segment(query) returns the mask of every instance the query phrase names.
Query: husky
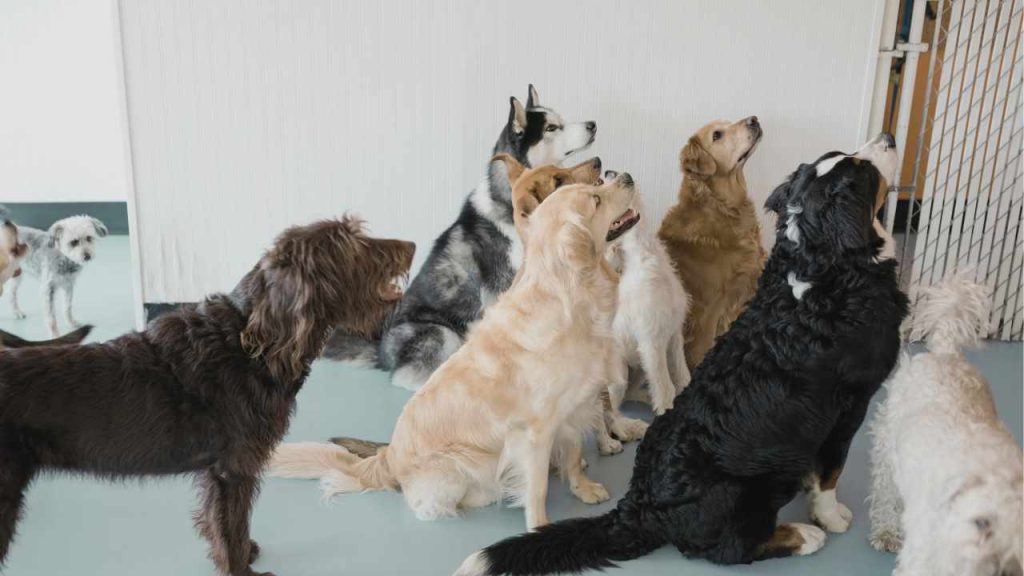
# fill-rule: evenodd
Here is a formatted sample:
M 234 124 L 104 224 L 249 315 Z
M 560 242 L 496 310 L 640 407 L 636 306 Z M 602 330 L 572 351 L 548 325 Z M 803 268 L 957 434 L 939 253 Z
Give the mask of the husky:
M 491 161 L 484 179 L 467 197 L 455 222 L 437 238 L 427 259 L 409 286 L 402 301 L 383 326 L 380 339 L 373 342 L 340 330 L 332 334 L 324 353 L 327 358 L 390 371 L 394 385 L 411 390 L 419 389 L 438 366 L 460 347 L 470 326 L 480 318 L 484 309 L 509 287 L 522 261 L 522 245 L 514 227 L 511 189 L 505 161 Z M 589 147 L 595 141 L 597 125 L 594 121 L 566 123 L 555 110 L 541 106 L 537 91 L 531 83 L 525 108 L 516 97 L 511 97 L 509 115 L 491 154 L 509 154 L 525 167 L 561 163 L 574 153 Z

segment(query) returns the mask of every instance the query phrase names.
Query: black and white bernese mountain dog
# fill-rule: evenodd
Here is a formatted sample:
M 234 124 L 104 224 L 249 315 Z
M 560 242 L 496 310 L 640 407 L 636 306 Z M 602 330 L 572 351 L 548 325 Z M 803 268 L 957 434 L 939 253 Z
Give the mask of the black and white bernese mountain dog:
M 455 575 L 533 575 L 609 567 L 613 562 L 636 558 L 670 543 L 685 555 L 723 564 L 749 563 L 761 559 L 813 553 L 825 544 L 825 531 L 844 532 L 853 514 L 836 499 L 835 491 L 852 438 L 861 425 L 871 399 L 896 363 L 900 347 L 899 327 L 907 312 L 907 299 L 898 288 L 894 261 L 888 255 L 891 241 L 874 217 L 897 164 L 893 137 L 883 133 L 853 154 L 831 153 L 798 168 L 768 199 L 765 207 L 778 214 L 777 240 L 752 301 L 694 372 L 691 384 L 676 399 L 673 408 L 654 421 L 638 450 L 629 490 L 613 511 L 598 517 L 565 520 L 497 543 L 469 556 Z M 802 491 L 808 492 L 814 524 L 777 524 L 777 512 Z

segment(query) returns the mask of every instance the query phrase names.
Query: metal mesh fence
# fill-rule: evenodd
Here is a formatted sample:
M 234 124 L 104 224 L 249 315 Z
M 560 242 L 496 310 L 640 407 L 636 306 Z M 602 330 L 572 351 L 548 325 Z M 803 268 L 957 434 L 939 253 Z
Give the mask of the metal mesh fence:
M 921 289 L 953 274 L 965 274 L 990 287 L 993 298 L 988 337 L 1006 340 L 1020 340 L 1024 331 L 1024 297 L 1022 293 L 1022 211 L 1024 192 L 1021 157 L 1024 131 L 1021 112 L 1024 54 L 1021 49 L 1021 29 L 1024 0 L 939 0 L 935 6 L 937 17 L 931 47 L 923 115 L 919 132 L 909 137 L 917 139 L 917 152 L 909 185 L 900 189 L 909 193 L 903 233 L 897 237 L 900 242 L 900 280 L 915 302 Z

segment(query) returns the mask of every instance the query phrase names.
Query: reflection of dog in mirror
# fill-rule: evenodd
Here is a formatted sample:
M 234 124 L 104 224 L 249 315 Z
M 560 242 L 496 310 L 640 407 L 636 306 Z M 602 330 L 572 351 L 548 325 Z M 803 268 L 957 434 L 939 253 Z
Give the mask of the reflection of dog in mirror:
M 154 319 L 145 329 L 106 342 L 67 347 L 39 347 L 8 351 L 0 355 L 0 563 L 6 556 L 29 483 L 41 471 L 74 472 L 114 479 L 156 475 L 195 474 L 204 497 L 194 520 L 202 535 L 210 542 L 212 559 L 222 575 L 254 576 L 251 566 L 259 551 L 249 538 L 249 518 L 265 462 L 288 427 L 297 394 L 331 330 L 337 326 L 371 338 L 400 297 L 393 282 L 408 271 L 415 247 L 406 241 L 374 239 L 364 235 L 359 222 L 347 218 L 287 229 L 230 294 L 217 294 Z
M 22 270 L 41 281 L 46 324 L 53 337 L 59 334 L 54 308 L 57 290 L 63 291 L 65 299 L 64 316 L 71 327 L 81 326 L 73 316 L 72 307 L 75 284 L 84 266 L 95 257 L 97 240 L 106 236 L 108 232 L 104 224 L 91 216 L 80 215 L 66 218 L 56 222 L 46 231 L 24 226 L 20 228 L 21 239 L 28 245 L 29 251 L 22 263 Z M 26 317 L 18 305 L 17 294 L 21 277 L 16 277 L 11 284 L 11 303 L 15 316 L 19 318 Z
M 677 204 L 670 209 L 663 220 L 658 234 L 664 244 L 691 299 L 692 307 L 686 323 L 686 359 L 691 369 L 698 365 L 719 335 L 725 332 L 755 292 L 765 258 L 757 215 L 748 195 L 744 171 L 745 164 L 757 147 L 763 132 L 757 117 L 752 116 L 732 123 L 720 120 L 712 122 L 698 130 L 681 150 L 680 157 L 683 179 Z
M 991 298 L 985 287 L 956 278 L 925 290 L 914 312 L 913 332 L 924 337 L 929 352 L 904 358 L 887 385 L 888 397 L 878 411 L 874 424 L 873 473 L 874 485 L 871 498 L 871 545 L 880 550 L 899 552 L 895 574 L 902 576 L 1020 576 L 1022 572 L 1022 483 L 1024 479 L 1021 448 L 999 418 L 987 380 L 964 356 L 960 348 L 972 345 L 986 332 Z

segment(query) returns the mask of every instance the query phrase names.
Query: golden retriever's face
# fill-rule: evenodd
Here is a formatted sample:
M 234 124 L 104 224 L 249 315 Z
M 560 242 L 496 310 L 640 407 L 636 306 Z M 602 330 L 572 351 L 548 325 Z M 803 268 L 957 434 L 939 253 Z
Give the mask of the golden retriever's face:
M 530 215 L 530 227 L 527 234 L 527 244 L 533 246 L 557 245 L 560 258 L 575 266 L 595 263 L 604 252 L 606 245 L 631 229 L 639 220 L 640 214 L 631 207 L 636 191 L 632 177 L 626 172 L 601 185 L 575 184 L 559 188 Z M 531 254 L 535 248 L 529 248 Z
M 693 135 L 681 151 L 680 159 L 682 169 L 686 174 L 700 177 L 727 176 L 742 168 L 745 162 L 752 154 L 761 138 L 763 132 L 756 116 L 751 116 L 735 122 L 717 120 L 704 126 Z

